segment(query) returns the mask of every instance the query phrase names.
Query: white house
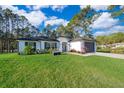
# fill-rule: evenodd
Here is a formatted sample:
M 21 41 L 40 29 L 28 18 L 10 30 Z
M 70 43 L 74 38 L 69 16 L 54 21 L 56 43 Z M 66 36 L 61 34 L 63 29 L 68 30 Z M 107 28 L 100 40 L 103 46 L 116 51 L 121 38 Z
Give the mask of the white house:
M 24 51 L 25 46 L 29 45 L 31 46 L 36 50 L 50 49 L 50 48 L 54 49 L 52 48 L 59 50 L 57 51 L 66 52 L 71 50 L 75 50 L 81 52 L 81 53 L 86 52 L 95 52 L 96 50 L 96 46 L 95 41 L 94 39 L 84 38 L 79 38 L 72 40 L 69 38 L 63 36 L 59 37 L 55 38 L 57 39 L 51 39 L 46 37 L 40 36 L 42 37 L 28 38 L 20 38 L 16 41 L 18 41 L 18 51 L 19 53 L 23 53 Z

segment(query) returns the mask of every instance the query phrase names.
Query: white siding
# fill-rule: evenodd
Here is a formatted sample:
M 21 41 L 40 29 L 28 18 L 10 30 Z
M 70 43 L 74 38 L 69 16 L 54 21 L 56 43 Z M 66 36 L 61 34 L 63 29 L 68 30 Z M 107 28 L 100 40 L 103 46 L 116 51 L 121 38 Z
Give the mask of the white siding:
M 58 45 L 59 51 L 63 52 L 62 51 L 62 42 L 66 42 L 67 44 L 67 50 L 68 52 L 70 48 L 69 45 L 69 41 L 68 43 L 69 39 L 64 37 L 60 37 L 56 39 L 59 41 Z
M 44 45 L 45 41 L 37 41 L 36 46 L 37 49 L 44 49 Z
M 41 41 L 41 49 L 45 49 L 45 41 Z
M 94 46 L 95 50 L 94 52 L 96 52 L 97 48 L 96 46 L 96 42 L 94 42 Z
M 39 49 L 39 51 L 41 47 L 40 42 L 41 41 L 37 42 L 36 43 L 36 49 Z
M 25 41 L 19 41 L 19 47 L 18 45 L 19 49 L 19 53 L 23 53 L 24 51 L 25 45 Z
M 41 41 L 41 49 L 45 49 L 45 42 L 52 43 L 57 43 L 57 51 L 59 48 L 59 42 L 55 41 Z
M 74 42 L 70 42 L 70 50 L 73 49 L 77 51 L 81 51 L 81 45 L 84 44 L 80 41 L 76 41 Z
M 19 46 L 19 51 L 18 49 L 19 53 L 24 53 L 25 43 L 26 42 L 36 42 L 36 49 L 40 49 L 40 42 L 36 41 L 25 41 L 21 40 L 17 42 L 19 42 L 18 48 Z

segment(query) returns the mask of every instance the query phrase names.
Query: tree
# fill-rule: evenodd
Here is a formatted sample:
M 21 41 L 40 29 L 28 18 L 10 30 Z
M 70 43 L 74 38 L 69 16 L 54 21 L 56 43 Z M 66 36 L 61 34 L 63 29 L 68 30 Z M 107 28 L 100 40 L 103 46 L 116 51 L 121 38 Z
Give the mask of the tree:
M 8 53 L 10 49 L 10 40 L 7 38 L 11 38 L 11 30 L 12 32 L 11 27 L 11 25 L 12 21 L 11 23 L 12 11 L 10 9 L 6 8 L 7 9 L 3 10 L 4 15 L 5 19 L 6 29 L 5 35 L 6 33 L 5 38 L 6 36 L 6 43 L 5 41 L 7 48 Z
M 6 52 L 6 49 L 8 53 L 9 52 L 12 50 L 17 48 L 17 44 L 16 39 L 22 37 L 31 37 L 37 34 L 38 31 L 37 28 L 32 26 L 27 19 L 23 16 L 19 16 L 18 14 L 15 14 L 11 11 L 13 10 L 7 9 L 9 8 L 3 9 L 0 6 L 0 46 L 1 46 L 0 48 L 1 52 Z
M 52 39 L 56 39 L 57 34 L 56 36 L 56 30 L 53 30 L 51 34 L 51 37 Z
M 107 36 L 97 36 L 96 39 L 98 44 L 101 45 L 111 44 L 115 43 L 119 43 L 124 42 L 124 33 L 120 32 L 116 33 L 114 33 Z
M 109 5 L 111 6 L 107 6 L 109 7 L 107 8 L 109 12 L 110 14 L 111 12 L 111 16 L 114 18 L 115 18 L 119 17 L 119 21 L 122 22 L 124 22 L 124 17 L 123 19 L 124 13 L 124 6 L 118 5 Z
M 69 23 L 68 25 L 71 29 L 75 30 L 76 28 L 80 33 L 81 34 L 84 32 L 86 36 L 91 37 L 92 36 L 91 33 L 92 35 L 91 29 L 91 25 L 100 15 L 101 14 L 97 14 L 97 12 L 89 6 L 87 6 L 87 7 L 82 9 L 79 13 L 75 15 Z
M 42 34 L 45 36 L 50 38 L 52 33 L 52 27 L 49 23 L 42 31 Z
M 56 32 L 57 36 L 66 36 L 66 30 L 64 26 L 62 25 L 61 25 L 57 28 Z

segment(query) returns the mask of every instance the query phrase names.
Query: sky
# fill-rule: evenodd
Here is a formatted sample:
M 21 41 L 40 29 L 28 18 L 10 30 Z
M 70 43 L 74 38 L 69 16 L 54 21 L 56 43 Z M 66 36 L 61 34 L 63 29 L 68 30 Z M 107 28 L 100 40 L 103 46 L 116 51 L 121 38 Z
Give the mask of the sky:
M 52 26 L 56 27 L 62 24 L 62 25 L 66 26 L 70 20 L 71 20 L 73 16 L 80 12 L 80 10 L 86 7 L 86 5 L 13 5 L 9 5 L 5 6 L 6 5 L 2 6 L 3 9 L 7 8 L 11 9 L 14 13 L 25 16 L 29 21 L 31 24 L 37 27 L 41 30 L 48 24 L 52 25 Z M 95 36 L 102 35 L 107 35 L 113 33 L 120 32 L 124 32 L 124 22 L 120 22 L 124 17 L 124 16 L 121 16 L 116 18 L 112 18 L 110 13 L 107 9 L 108 6 L 106 5 L 91 5 L 91 8 L 95 9 L 96 11 L 101 13 L 101 16 L 96 20 L 94 22 L 91 26 L 92 27 L 92 31 Z M 122 9 L 123 6 L 118 6 L 118 7 L 113 10 L 115 11 L 119 9 Z

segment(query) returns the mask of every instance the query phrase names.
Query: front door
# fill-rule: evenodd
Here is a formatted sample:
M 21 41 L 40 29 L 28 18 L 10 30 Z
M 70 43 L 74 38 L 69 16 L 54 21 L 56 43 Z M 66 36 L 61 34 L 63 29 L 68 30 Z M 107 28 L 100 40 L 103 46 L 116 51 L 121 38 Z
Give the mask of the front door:
M 62 42 L 62 51 L 65 52 L 67 51 L 67 43 L 66 42 Z

